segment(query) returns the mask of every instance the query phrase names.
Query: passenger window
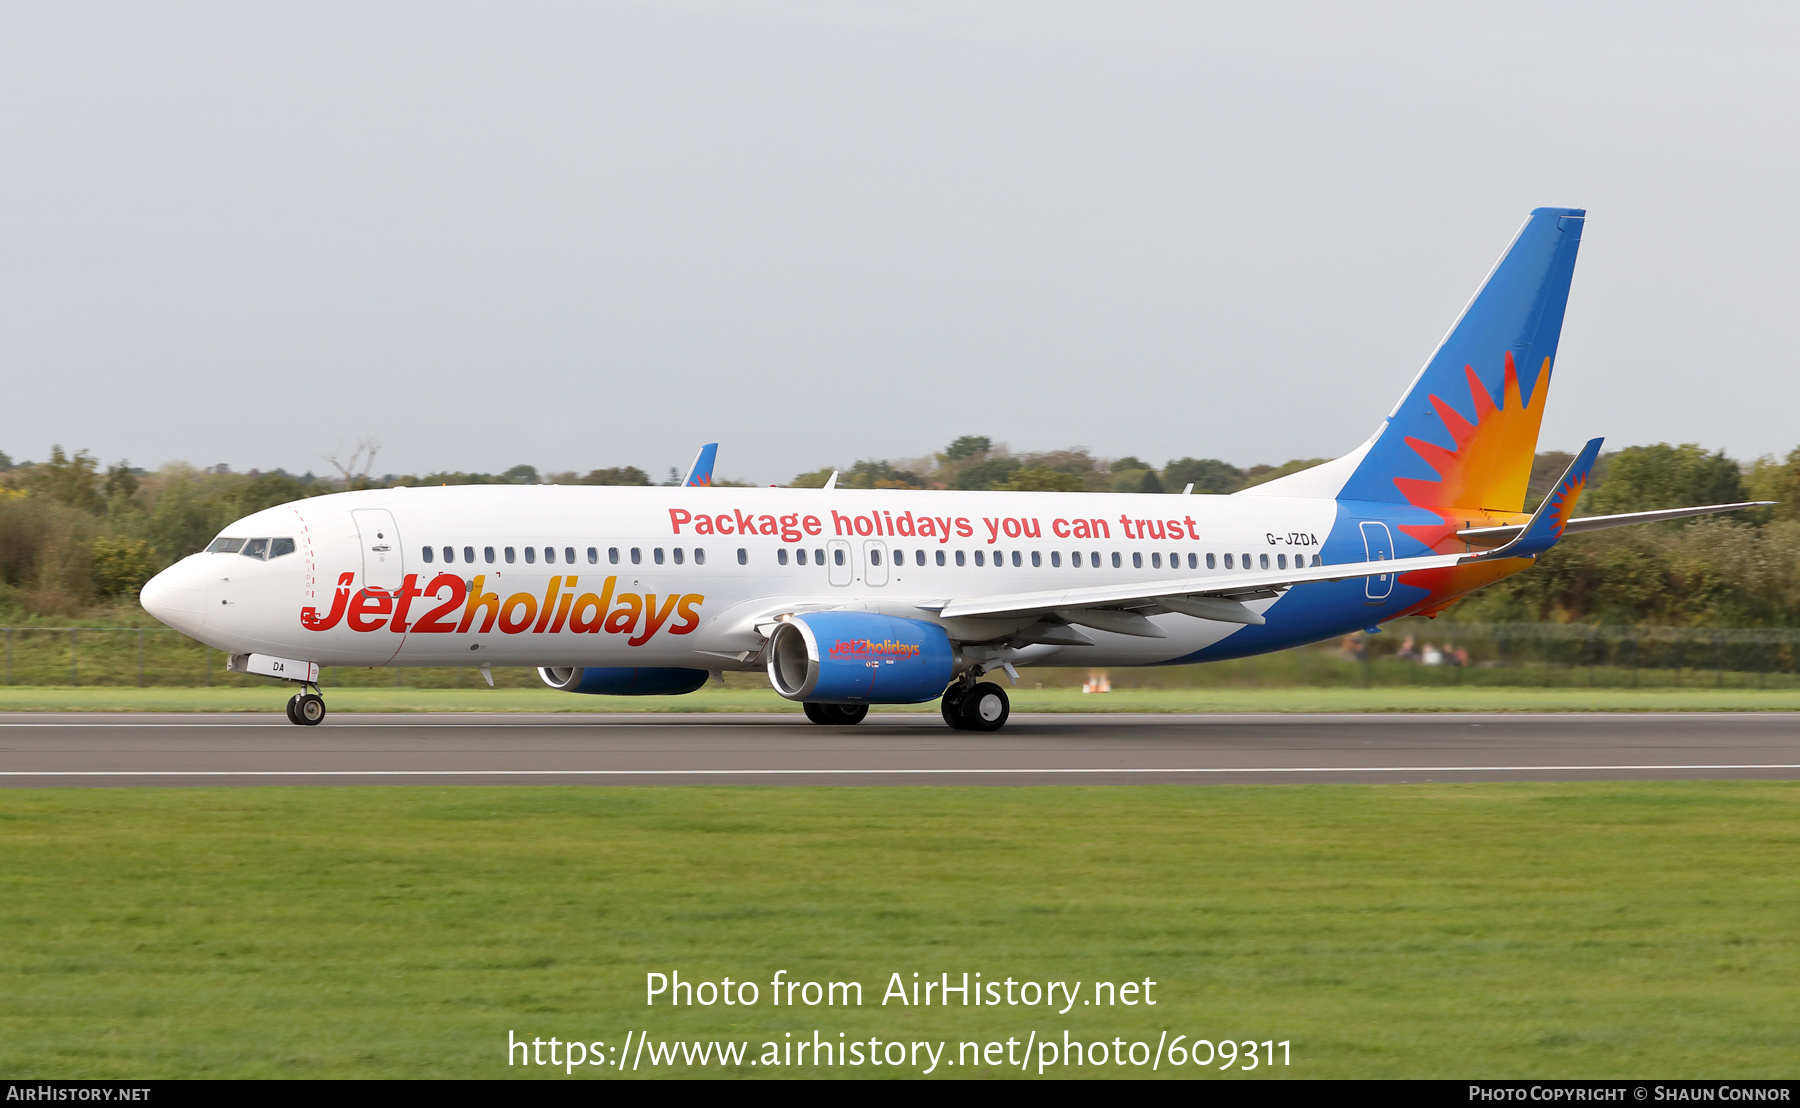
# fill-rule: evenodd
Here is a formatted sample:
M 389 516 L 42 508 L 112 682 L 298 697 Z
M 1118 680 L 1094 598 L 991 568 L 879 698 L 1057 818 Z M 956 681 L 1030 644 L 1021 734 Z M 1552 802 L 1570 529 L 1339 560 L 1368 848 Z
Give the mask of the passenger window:
M 1246 570 L 1252 568 L 1252 561 L 1250 553 L 1244 553 L 1241 557 L 1241 567 Z
M 1143 566 L 1142 552 L 1133 552 L 1132 557 L 1133 568 L 1141 569 Z
M 1260 568 L 1267 570 L 1269 567 L 1269 557 L 1267 553 L 1264 553 L 1259 556 Z
M 642 560 L 641 548 L 630 548 L 630 560 L 633 565 L 641 564 Z
M 1100 551 L 1094 551 L 1090 553 L 1090 562 L 1093 568 L 1102 568 L 1102 559 Z
M 747 548 L 737 548 L 737 562 L 741 565 L 747 565 Z
M 564 559 L 566 564 L 574 564 L 576 561 L 575 549 L 572 547 L 564 548 Z
M 1073 551 L 1071 554 L 1071 566 L 1074 568 L 1080 568 L 1082 565 L 1082 555 L 1080 551 Z
M 463 559 L 465 563 L 472 564 L 476 561 L 474 549 L 471 545 L 463 547 Z M 492 561 L 491 550 L 488 560 Z
M 536 558 L 536 548 L 530 547 L 524 548 L 524 556 L 527 564 L 535 564 Z
M 956 565 L 960 567 L 965 565 L 965 552 L 959 549 L 955 552 L 954 559 Z
M 1229 569 L 1234 568 L 1234 556 L 1227 552 L 1223 557 L 1224 568 Z
M 802 548 L 797 548 L 795 552 L 795 560 L 798 565 L 804 565 L 808 564 L 807 552 Z
M 655 564 L 660 565 L 664 564 L 665 558 L 665 553 L 664 548 L 653 548 L 652 557 Z
M 870 565 L 881 565 L 881 553 L 879 549 L 871 549 L 869 553 Z
M 1210 552 L 1206 554 L 1205 559 L 1206 568 L 1211 569 L 1216 568 L 1215 561 L 1215 557 L 1214 553 Z
M 1031 554 L 1031 562 L 1033 567 L 1036 568 L 1041 567 L 1042 564 L 1040 552 L 1034 550 Z
M 434 554 L 433 549 L 429 546 L 422 547 L 422 557 L 425 562 L 429 563 L 433 561 Z M 252 540 L 255 542 L 259 542 L 263 540 Z M 248 549 L 245 554 L 249 554 Z
M 1277 565 L 1279 569 L 1287 569 L 1287 557 L 1285 553 L 1277 555 Z
M 1180 569 L 1180 554 L 1177 552 L 1171 552 L 1169 555 L 1169 569 Z
M 941 567 L 946 564 L 946 556 L 944 550 L 940 549 L 935 552 L 935 561 L 937 565 Z
M 294 552 L 296 548 L 295 540 L 291 538 L 274 538 L 271 542 L 268 558 L 272 560 Z
M 453 547 L 445 546 L 443 549 L 443 559 L 446 564 L 451 564 L 455 562 L 455 551 Z
M 841 566 L 845 565 L 845 555 L 843 549 L 833 549 L 833 559 L 836 565 Z
M 608 549 L 608 560 L 609 564 L 617 565 L 619 562 L 619 548 L 612 547 Z
M 705 553 L 703 548 L 694 548 L 693 555 L 694 565 L 705 565 Z
M 1160 552 L 1153 552 L 1151 557 L 1152 559 L 1152 567 L 1158 569 L 1162 568 L 1162 557 Z
M 589 547 L 586 552 L 588 564 L 598 564 L 598 549 L 595 547 Z
M 1052 568 L 1060 568 L 1061 564 L 1061 555 L 1059 551 L 1052 551 L 1050 557 Z
M 1321 564 L 1321 556 L 1315 553 L 1311 558 L 1311 566 L 1316 567 Z
M 927 556 L 924 550 L 920 549 L 915 551 L 915 561 L 918 566 L 925 566 L 927 563 Z
M 245 540 L 232 538 L 216 538 L 207 548 L 207 552 L 228 553 L 237 553 L 243 546 Z
M 1187 555 L 1188 567 L 1190 569 L 1194 569 L 1198 568 L 1198 556 L 1194 553 L 1190 553 Z
M 672 552 L 674 564 L 679 565 L 684 564 L 684 550 L 681 548 L 674 548 Z M 786 559 L 782 559 L 784 563 Z
M 1021 552 L 1014 550 L 1011 554 L 1012 565 L 1016 568 L 1022 566 Z
M 496 556 L 494 547 L 488 546 L 484 548 L 484 561 L 489 564 L 494 564 Z
M 1111 559 L 1113 568 L 1122 568 L 1121 554 L 1116 551 L 1112 553 Z
M 814 564 L 822 566 L 825 565 L 824 549 L 815 548 L 813 554 Z
M 785 547 L 777 549 L 777 563 L 780 565 L 788 565 L 788 553 Z
M 974 565 L 980 567 L 984 565 L 984 551 L 977 550 L 973 552 Z
M 554 564 L 556 561 L 556 551 L 554 547 L 544 547 L 544 559 L 546 564 Z M 528 562 L 529 560 L 529 552 L 528 554 Z

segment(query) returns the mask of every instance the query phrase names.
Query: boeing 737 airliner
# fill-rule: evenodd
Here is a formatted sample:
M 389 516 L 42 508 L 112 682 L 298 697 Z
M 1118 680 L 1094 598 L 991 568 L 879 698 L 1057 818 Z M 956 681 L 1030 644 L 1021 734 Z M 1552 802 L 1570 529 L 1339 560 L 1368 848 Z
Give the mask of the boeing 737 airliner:
M 231 655 L 231 669 L 298 683 L 287 710 L 294 723 L 317 724 L 326 713 L 317 682 L 320 666 L 532 666 L 557 690 L 614 695 L 686 693 L 717 671 L 759 669 L 815 723 L 859 723 L 871 704 L 940 701 L 950 727 L 996 731 L 1009 716 L 1006 692 L 983 676 L 1020 667 L 1180 665 L 1275 651 L 1446 608 L 1468 592 L 1523 570 L 1567 533 L 1748 507 L 1715 505 L 1581 519 L 1572 515 L 1601 443 L 1589 441 L 1538 509 L 1523 510 L 1585 212 L 1547 207 L 1534 211 L 1468 306 L 1373 436 L 1345 457 L 1229 496 L 709 487 L 713 446 L 705 447 L 682 488 L 472 486 L 386 489 L 332 494 L 261 511 L 230 524 L 210 546 L 160 573 L 142 589 L 141 604 L 159 620 Z

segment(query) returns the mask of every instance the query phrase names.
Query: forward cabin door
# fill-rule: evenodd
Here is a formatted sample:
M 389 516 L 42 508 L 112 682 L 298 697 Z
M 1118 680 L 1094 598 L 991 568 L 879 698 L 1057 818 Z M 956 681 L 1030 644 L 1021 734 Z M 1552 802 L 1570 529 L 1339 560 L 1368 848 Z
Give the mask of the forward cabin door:
M 352 512 L 360 537 L 363 561 L 362 586 L 396 592 L 400 589 L 404 575 L 402 547 L 392 513 L 386 509 L 357 509 Z
M 876 540 L 869 540 L 864 543 L 865 564 L 864 569 L 866 583 L 871 586 L 885 586 L 888 580 L 889 570 L 887 562 L 888 552 L 883 542 Z
M 831 586 L 844 587 L 851 584 L 853 575 L 852 555 L 849 542 L 839 539 L 828 542 L 828 554 L 829 560 L 828 575 Z
M 1368 561 L 1383 561 L 1393 559 L 1391 533 L 1386 523 L 1379 521 L 1363 521 L 1360 526 Z M 1366 578 L 1365 594 L 1369 602 L 1385 602 L 1394 588 L 1394 574 L 1383 574 Z

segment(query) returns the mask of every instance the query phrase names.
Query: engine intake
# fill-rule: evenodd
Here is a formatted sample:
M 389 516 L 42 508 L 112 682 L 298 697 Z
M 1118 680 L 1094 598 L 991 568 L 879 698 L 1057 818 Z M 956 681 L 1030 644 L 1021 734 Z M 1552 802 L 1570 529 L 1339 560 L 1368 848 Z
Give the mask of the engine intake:
M 537 670 L 541 679 L 552 688 L 577 693 L 621 696 L 674 695 L 692 692 L 702 687 L 710 675 L 708 671 L 680 668 L 584 667 L 551 668 L 541 667 Z
M 955 674 L 955 657 L 947 635 L 941 626 L 923 621 L 863 612 L 819 612 L 794 615 L 776 626 L 769 646 L 768 675 L 775 690 L 786 699 L 805 702 L 854 704 L 923 702 L 939 696 Z

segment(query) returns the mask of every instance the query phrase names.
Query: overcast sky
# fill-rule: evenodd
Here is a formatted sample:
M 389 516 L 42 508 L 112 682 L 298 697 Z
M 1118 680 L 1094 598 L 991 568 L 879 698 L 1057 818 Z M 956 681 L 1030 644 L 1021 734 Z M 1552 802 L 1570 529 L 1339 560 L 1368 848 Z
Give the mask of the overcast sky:
M 1343 453 L 1373 430 L 1533 206 L 1590 209 L 1541 447 L 1694 440 L 1744 458 L 1800 444 L 1793 318 L 1800 295 L 1800 5 L 989 3 L 87 3 L 0 4 L 0 451 L 41 460 L 54 442 L 114 459 L 329 471 L 322 457 L 372 435 L 384 444 L 376 472 L 685 466 L 700 441 L 721 441 L 720 475 L 773 483 L 821 465 L 926 454 L 962 434 L 986 434 L 1021 451 L 1084 445 L 1103 455 L 1219 457 L 1240 465 Z

